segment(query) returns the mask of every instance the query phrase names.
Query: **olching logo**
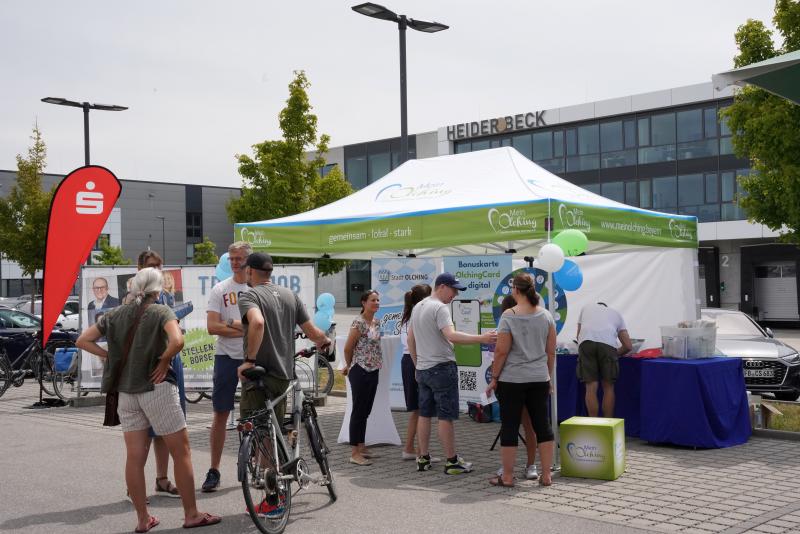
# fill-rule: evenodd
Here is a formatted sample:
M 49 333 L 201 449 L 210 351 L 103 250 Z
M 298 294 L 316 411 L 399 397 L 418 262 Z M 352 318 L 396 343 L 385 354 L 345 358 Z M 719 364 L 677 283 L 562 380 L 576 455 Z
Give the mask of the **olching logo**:
M 537 222 L 533 217 L 527 215 L 525 209 L 519 208 L 502 209 L 490 208 L 487 213 L 489 224 L 495 233 L 501 234 L 518 233 L 528 233 L 536 230 Z
M 272 244 L 271 240 L 267 238 L 261 230 L 253 230 L 243 227 L 240 231 L 240 240 L 248 242 L 253 246 L 268 247 Z
M 601 462 L 605 461 L 605 456 L 599 448 L 593 445 L 586 444 L 580 445 L 576 445 L 573 441 L 566 444 L 566 449 L 571 459 L 581 462 Z
M 391 272 L 387 269 L 380 269 L 377 274 L 377 278 L 378 280 L 381 284 L 385 284 L 389 283 L 391 276 Z
M 405 185 L 398 183 L 390 184 L 379 191 L 374 200 L 381 202 L 392 202 L 442 197 L 450 194 L 453 190 L 445 188 L 445 182 L 429 182 L 417 185 Z
M 587 232 L 591 232 L 591 224 L 586 218 L 582 209 L 575 207 L 569 208 L 564 204 L 559 204 L 559 216 L 562 226 L 566 228 L 575 228 Z
M 688 225 L 683 222 L 670 219 L 669 222 L 669 226 L 670 232 L 673 238 L 680 240 L 691 241 L 695 240 L 694 234 Z

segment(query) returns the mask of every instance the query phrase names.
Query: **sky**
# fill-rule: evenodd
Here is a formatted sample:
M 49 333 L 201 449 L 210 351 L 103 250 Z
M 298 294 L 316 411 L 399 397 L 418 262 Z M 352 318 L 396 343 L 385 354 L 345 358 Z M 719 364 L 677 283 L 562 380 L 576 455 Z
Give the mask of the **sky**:
M 281 137 L 277 121 L 295 70 L 304 69 L 312 85 L 309 94 L 321 133 L 330 134 L 332 146 L 400 136 L 398 31 L 396 24 L 359 15 L 350 9 L 357 1 L 319 0 L 272 1 L 140 0 L 133 2 L 39 0 L 0 0 L 0 169 L 16 170 L 16 155 L 27 152 L 32 128 L 38 124 L 48 148 L 47 172 L 64 174 L 84 164 L 82 110 L 42 103 L 43 96 L 127 106 L 127 112 L 90 112 L 91 163 L 108 167 L 121 179 L 239 187 L 235 154 L 250 153 L 252 144 Z M 409 133 L 421 133 L 459 122 L 560 107 L 710 81 L 711 75 L 732 68 L 735 29 L 750 17 L 771 24 L 775 0 L 514 0 L 386 0 L 386 7 L 415 19 L 442 21 L 451 28 L 433 35 L 407 30 Z

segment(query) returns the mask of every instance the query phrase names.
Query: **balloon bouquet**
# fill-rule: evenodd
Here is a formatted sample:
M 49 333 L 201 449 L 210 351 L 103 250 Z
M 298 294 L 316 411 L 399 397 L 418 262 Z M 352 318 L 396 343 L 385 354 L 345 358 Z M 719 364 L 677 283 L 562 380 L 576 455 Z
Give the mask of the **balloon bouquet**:
M 582 231 L 574 229 L 568 229 L 560 232 L 551 243 L 546 244 L 540 249 L 536 262 L 536 266 L 545 271 L 553 273 L 554 282 L 566 291 L 574 291 L 581 287 L 583 280 L 583 275 L 578 265 L 573 261 L 565 259 L 565 256 L 576 256 L 585 252 L 588 247 L 588 239 Z

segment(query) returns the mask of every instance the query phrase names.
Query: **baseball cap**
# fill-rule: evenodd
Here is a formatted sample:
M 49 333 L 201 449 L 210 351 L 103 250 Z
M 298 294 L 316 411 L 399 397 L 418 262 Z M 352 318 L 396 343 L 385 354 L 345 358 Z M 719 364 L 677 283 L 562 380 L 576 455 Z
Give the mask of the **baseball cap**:
M 262 271 L 271 271 L 273 268 L 273 260 L 269 254 L 260 252 L 256 252 L 249 255 L 246 260 L 245 265 L 250 268 Z
M 435 280 L 434 286 L 445 285 L 458 290 L 464 290 L 468 288 L 462 284 L 459 279 L 452 274 L 447 272 L 445 272 L 437 276 Z

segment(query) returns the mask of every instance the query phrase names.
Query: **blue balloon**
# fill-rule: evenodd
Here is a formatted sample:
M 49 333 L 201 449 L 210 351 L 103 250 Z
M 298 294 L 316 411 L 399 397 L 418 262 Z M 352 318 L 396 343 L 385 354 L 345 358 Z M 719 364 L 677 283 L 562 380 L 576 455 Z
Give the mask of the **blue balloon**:
M 220 257 L 219 262 L 216 268 L 215 275 L 218 280 L 222 281 L 233 276 L 228 256 L 229 256 L 227 252 Z
M 574 291 L 581 287 L 583 280 L 583 275 L 578 265 L 574 262 L 570 260 L 565 260 L 564 264 L 560 270 L 554 273 L 554 280 L 563 290 L 570 291 Z
M 335 305 L 335 298 L 332 294 L 328 293 L 323 293 L 318 296 L 316 303 L 319 310 L 329 309 L 333 309 Z
M 313 322 L 320 330 L 326 331 L 330 328 L 331 324 L 331 317 L 329 313 L 325 310 L 320 310 L 315 313 Z

